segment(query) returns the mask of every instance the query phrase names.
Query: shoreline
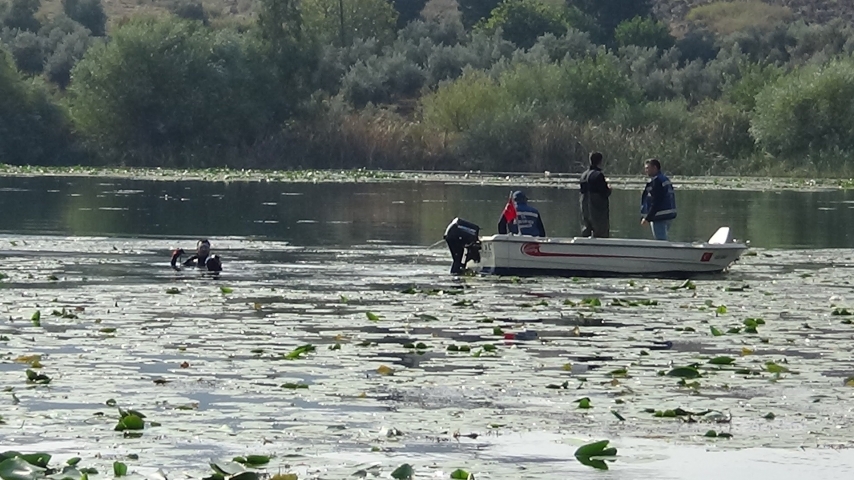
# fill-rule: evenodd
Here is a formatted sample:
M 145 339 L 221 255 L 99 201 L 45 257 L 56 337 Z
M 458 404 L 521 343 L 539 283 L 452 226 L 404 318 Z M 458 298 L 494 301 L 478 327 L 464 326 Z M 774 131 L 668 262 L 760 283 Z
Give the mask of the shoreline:
M 354 169 L 350 170 L 333 169 L 325 170 L 270 170 L 215 168 L 207 169 L 183 169 L 152 167 L 56 167 L 0 165 L 0 177 L 25 177 L 48 176 L 114 178 L 132 180 L 230 182 L 242 181 L 247 182 L 316 183 L 440 182 L 454 184 L 490 186 L 576 188 L 580 173 L 560 173 L 445 171 L 383 170 Z M 678 188 L 695 190 L 716 189 L 758 191 L 779 190 L 812 191 L 827 191 L 854 188 L 854 179 L 741 176 L 682 176 L 672 175 L 672 179 Z M 643 188 L 646 180 L 641 176 L 612 175 L 607 178 L 614 189 L 632 189 Z

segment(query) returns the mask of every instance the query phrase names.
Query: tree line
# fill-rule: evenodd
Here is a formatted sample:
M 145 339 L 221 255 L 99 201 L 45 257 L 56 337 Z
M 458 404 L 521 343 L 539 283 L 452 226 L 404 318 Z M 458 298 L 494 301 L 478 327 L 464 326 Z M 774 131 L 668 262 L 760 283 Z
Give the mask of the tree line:
M 792 174 L 849 175 L 854 157 L 854 119 L 851 115 L 854 84 L 854 28 L 842 20 L 813 25 L 793 18 L 791 12 L 756 1 L 720 2 L 694 8 L 681 28 L 656 19 L 652 0 L 457 0 L 458 7 L 438 9 L 421 0 L 257 0 L 250 15 L 239 17 L 213 12 L 190 0 L 172 3 L 167 11 L 109 19 L 100 0 L 62 0 L 62 11 L 45 16 L 39 0 L 0 0 L 0 162 L 10 164 L 89 164 L 186 167 L 452 169 L 495 171 L 579 171 L 591 150 L 604 152 L 609 171 L 636 174 L 644 158 L 658 156 L 669 172 L 680 174 Z

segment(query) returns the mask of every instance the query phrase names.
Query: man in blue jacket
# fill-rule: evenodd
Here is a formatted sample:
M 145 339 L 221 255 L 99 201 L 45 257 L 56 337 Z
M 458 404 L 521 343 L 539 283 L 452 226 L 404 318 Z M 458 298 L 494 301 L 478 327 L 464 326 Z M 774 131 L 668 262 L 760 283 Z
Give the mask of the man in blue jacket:
M 516 234 L 546 237 L 546 232 L 540 214 L 537 209 L 527 204 L 527 198 L 523 191 L 515 191 L 512 196 L 513 203 L 515 207 L 516 214 L 515 219 L 509 223 L 509 231 Z M 498 226 L 498 234 L 506 234 L 508 231 L 508 221 L 502 213 Z
M 658 159 L 652 158 L 645 161 L 645 172 L 651 179 L 647 184 L 643 194 L 641 206 L 642 225 L 650 224 L 655 239 L 668 241 L 668 233 L 671 222 L 677 215 L 675 193 L 671 182 L 661 171 L 661 166 Z

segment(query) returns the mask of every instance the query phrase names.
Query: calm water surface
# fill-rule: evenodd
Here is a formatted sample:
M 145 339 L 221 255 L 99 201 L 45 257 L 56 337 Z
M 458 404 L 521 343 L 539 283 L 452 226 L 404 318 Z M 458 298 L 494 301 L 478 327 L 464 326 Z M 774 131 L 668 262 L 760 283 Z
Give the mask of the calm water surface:
M 375 242 L 403 245 L 428 245 L 441 239 L 445 226 L 456 215 L 478 224 L 487 235 L 496 231 L 498 218 L 510 190 L 506 187 L 459 185 L 435 183 L 335 184 L 118 180 L 81 177 L 0 178 L 0 232 L 10 234 L 36 234 L 177 237 L 247 237 L 288 242 L 300 246 L 346 246 Z M 749 240 L 755 248 L 849 248 L 854 246 L 854 191 L 812 192 L 688 191 L 677 191 L 679 215 L 671 230 L 675 240 L 706 240 L 720 225 L 729 225 L 737 239 Z M 571 236 L 579 233 L 578 195 L 574 190 L 542 187 L 525 189 L 533 205 L 540 209 L 549 235 Z M 612 199 L 612 236 L 647 238 L 652 235 L 639 224 L 639 190 L 615 190 Z

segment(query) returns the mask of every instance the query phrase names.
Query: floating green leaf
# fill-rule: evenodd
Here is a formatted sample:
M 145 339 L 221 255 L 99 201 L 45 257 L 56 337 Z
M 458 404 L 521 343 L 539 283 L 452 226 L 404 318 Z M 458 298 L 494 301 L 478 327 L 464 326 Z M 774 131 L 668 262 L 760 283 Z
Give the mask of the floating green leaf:
M 67 465 L 72 466 L 76 466 L 82 460 L 81 457 L 75 457 L 68 459 L 66 462 Z
M 763 416 L 763 418 L 768 420 L 772 420 L 776 418 L 776 416 L 773 412 L 769 412 L 769 413 Z
M 840 316 L 850 316 L 853 314 L 846 308 L 841 308 L 837 307 L 832 311 L 831 315 Z
M 608 466 L 601 457 L 611 457 L 616 456 L 617 452 L 616 448 L 606 448 L 609 442 L 607 439 L 593 443 L 584 445 L 578 448 L 574 454 L 575 458 L 584 465 L 603 470 L 607 470 Z
M 307 389 L 309 388 L 308 384 L 302 383 L 286 383 L 281 385 L 281 388 L 290 389 Z
M 399 480 L 411 480 L 414 474 L 413 467 L 409 464 L 403 464 L 394 470 L 391 474 L 392 478 Z
M 718 433 L 713 430 L 709 430 L 703 435 L 706 437 L 710 438 L 714 438 L 718 437 Z
M 580 303 L 580 305 L 592 307 L 601 307 L 602 304 L 600 299 L 595 297 L 593 298 L 584 298 Z
M 610 441 L 608 439 L 599 441 L 584 445 L 580 447 L 574 452 L 574 456 L 579 457 L 587 457 L 594 456 L 599 454 L 606 448 Z
M 371 321 L 379 321 L 381 317 L 371 312 L 365 312 L 366 314 L 367 319 Z
M 461 469 L 457 469 L 452 472 L 450 476 L 451 479 L 460 480 L 468 480 L 474 476 L 470 474 L 470 473 L 466 471 Z
M 0 479 L 7 480 L 32 480 L 42 478 L 44 473 L 45 469 L 34 465 L 19 457 L 8 457 L 0 463 Z
M 578 403 L 578 408 L 584 409 L 588 409 L 591 408 L 591 402 L 589 398 L 585 397 L 575 401 Z
M 40 319 L 41 315 L 40 310 L 38 310 L 32 315 L 31 320 L 34 326 L 39 327 L 41 326 Z
M 486 344 L 482 346 L 484 352 L 494 352 L 498 349 L 497 348 L 495 345 L 491 344 Z
M 720 336 L 725 335 L 720 330 L 713 326 L 710 326 L 710 330 L 712 335 L 715 336 Z
M 723 315 L 727 313 L 727 307 L 723 305 L 721 305 L 717 307 L 716 312 L 717 315 Z
M 113 464 L 113 471 L 115 477 L 119 477 L 127 475 L 128 468 L 127 465 L 121 462 L 115 461 Z
M 250 466 L 258 466 L 268 464 L 270 461 L 271 457 L 263 455 L 249 455 L 245 457 L 236 457 L 233 462 L 239 463 Z
M 133 414 L 127 415 L 122 417 L 114 429 L 115 431 L 136 430 L 144 430 L 144 420 L 140 416 Z
M 725 356 L 720 356 L 714 358 L 709 361 L 710 364 L 719 365 L 729 365 L 735 362 L 735 359 L 731 357 Z
M 773 362 L 766 362 L 765 367 L 768 372 L 777 374 L 782 373 L 787 373 L 791 371 L 788 368 L 777 364 Z
M 568 381 L 566 381 L 559 385 L 554 384 L 550 384 L 545 387 L 551 389 L 568 389 Z
M 175 287 L 172 287 L 166 290 L 166 293 L 172 295 L 181 293 L 179 289 Z
M 316 351 L 316 349 L 313 345 L 309 344 L 301 345 L 283 357 L 290 360 L 302 358 L 301 356 L 310 352 Z
M 117 405 L 117 404 L 116 400 L 111 398 L 112 399 L 109 399 L 104 403 L 108 406 L 113 407 Z
M 222 294 L 229 294 L 233 293 L 233 289 L 229 287 L 222 286 L 220 289 Z
M 669 376 L 678 377 L 688 379 L 698 378 L 702 376 L 699 371 L 693 367 L 687 366 L 685 367 L 678 367 L 671 370 L 665 375 Z

